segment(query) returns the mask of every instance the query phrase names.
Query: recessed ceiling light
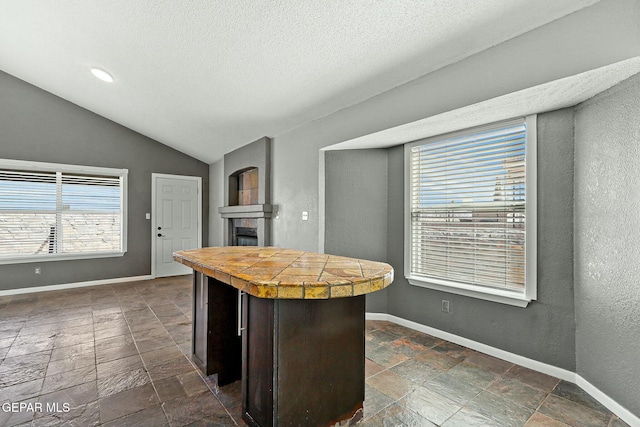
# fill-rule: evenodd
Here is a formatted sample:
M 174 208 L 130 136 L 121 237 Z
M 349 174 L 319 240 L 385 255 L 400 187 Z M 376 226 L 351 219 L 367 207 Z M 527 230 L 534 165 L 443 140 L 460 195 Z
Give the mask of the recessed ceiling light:
M 110 83 L 114 81 L 114 79 L 112 75 L 105 71 L 99 68 L 91 68 L 91 71 L 94 76 L 103 81 Z

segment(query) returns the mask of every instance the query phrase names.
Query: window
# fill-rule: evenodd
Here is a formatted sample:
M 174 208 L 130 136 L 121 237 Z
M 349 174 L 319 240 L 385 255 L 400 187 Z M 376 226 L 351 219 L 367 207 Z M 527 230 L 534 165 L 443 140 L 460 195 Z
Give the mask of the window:
M 526 119 L 514 120 L 414 142 L 405 146 L 408 181 L 406 187 L 406 204 L 405 274 L 411 284 L 524 307 L 536 297 L 536 211 L 536 164 L 535 115 Z
M 113 256 L 123 255 L 126 251 L 126 189 L 127 169 L 119 169 L 88 167 L 0 159 L 0 263 L 12 263 Z

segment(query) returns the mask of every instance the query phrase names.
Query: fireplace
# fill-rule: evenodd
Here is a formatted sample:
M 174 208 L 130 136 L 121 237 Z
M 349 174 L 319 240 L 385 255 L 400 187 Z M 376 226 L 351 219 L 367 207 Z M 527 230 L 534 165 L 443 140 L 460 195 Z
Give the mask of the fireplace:
M 235 218 L 237 219 L 229 219 L 232 223 L 232 240 L 230 243 L 231 246 L 258 246 L 258 234 L 257 219 Z
M 264 137 L 224 156 L 225 186 L 225 206 L 219 208 L 219 212 L 225 220 L 224 241 L 225 246 L 268 246 L 270 242 L 270 223 L 272 208 L 270 201 L 270 161 L 271 139 Z

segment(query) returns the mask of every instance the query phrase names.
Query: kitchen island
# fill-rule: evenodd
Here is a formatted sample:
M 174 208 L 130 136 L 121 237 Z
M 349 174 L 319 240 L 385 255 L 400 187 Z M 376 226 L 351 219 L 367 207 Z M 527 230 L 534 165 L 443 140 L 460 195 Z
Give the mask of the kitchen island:
M 242 380 L 242 403 L 243 419 L 251 426 L 324 426 L 361 418 L 364 398 L 364 363 L 365 295 L 387 287 L 393 281 L 393 268 L 386 263 L 272 247 L 245 247 L 206 248 L 174 253 L 174 259 L 194 270 L 194 303 L 192 351 L 194 361 L 206 375 L 217 374 L 218 385 L 222 386 L 238 380 Z

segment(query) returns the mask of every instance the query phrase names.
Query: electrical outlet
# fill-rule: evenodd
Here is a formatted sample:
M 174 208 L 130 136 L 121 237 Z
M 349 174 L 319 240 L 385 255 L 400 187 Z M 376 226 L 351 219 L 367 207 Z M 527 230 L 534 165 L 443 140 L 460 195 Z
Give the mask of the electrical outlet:
M 450 312 L 450 308 L 449 301 L 447 300 L 442 300 L 442 311 L 446 313 L 448 313 Z
M 35 270 L 35 274 L 41 274 L 41 267 L 36 267 Z

